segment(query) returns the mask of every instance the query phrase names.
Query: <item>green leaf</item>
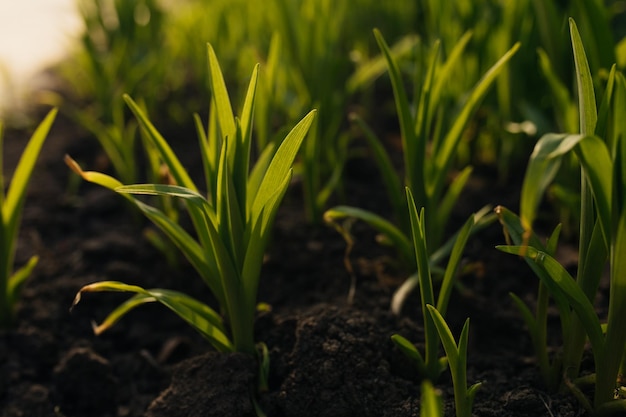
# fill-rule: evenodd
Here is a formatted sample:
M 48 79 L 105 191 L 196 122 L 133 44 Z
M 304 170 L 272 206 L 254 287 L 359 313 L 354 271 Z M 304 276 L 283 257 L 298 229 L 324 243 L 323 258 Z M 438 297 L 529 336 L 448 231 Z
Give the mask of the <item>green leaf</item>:
M 442 96 L 442 92 L 445 86 L 450 82 L 455 70 L 461 61 L 463 54 L 473 35 L 473 31 L 466 31 L 454 46 L 452 50 L 449 53 L 443 65 L 438 69 L 436 79 L 433 86 L 429 104 L 428 105 L 430 110 L 439 108 L 439 104 Z M 430 125 L 430 121 L 426 124 Z
M 274 142 L 270 142 L 262 152 L 252 170 L 248 178 L 247 193 L 247 213 L 246 217 L 249 217 L 252 209 L 252 204 L 256 197 L 256 195 L 274 155 L 276 149 Z
M 316 115 L 316 111 L 314 110 L 306 115 L 290 132 L 283 141 L 274 155 L 260 184 L 251 211 L 253 216 L 260 211 L 267 201 L 288 175 L 300 147 Z
M 525 255 L 523 249 L 529 245 L 532 247 L 543 250 L 545 246 L 532 230 L 529 234 L 522 225 L 521 219 L 503 206 L 497 206 L 495 211 L 503 228 L 507 244 L 517 246 L 522 248 L 521 253 Z M 564 331 L 568 328 L 569 318 L 569 305 L 568 301 L 562 292 L 556 292 L 550 291 L 558 307 Z M 544 283 L 549 280 L 547 272 L 536 263 L 526 257 L 526 262 L 537 277 Z M 511 253 L 504 249 L 507 246 L 497 246 L 496 248 L 505 252 Z
M 614 93 L 616 89 L 616 80 L 617 74 L 616 69 L 616 65 L 613 65 L 610 71 L 604 93 L 598 111 L 598 119 L 596 124 L 595 133 L 598 136 L 606 139 L 607 146 L 611 149 L 613 148 L 613 140 L 607 132 L 609 127 L 609 119 L 611 111 L 611 107 L 615 104 Z M 619 115 L 619 112 L 615 113 Z
M 426 377 L 436 380 L 441 373 L 441 369 L 438 362 L 438 342 L 437 331 L 428 313 L 427 306 L 434 303 L 434 294 L 427 245 L 427 238 L 424 224 L 426 220 L 423 207 L 418 215 L 418 212 L 413 197 L 409 188 L 406 188 L 408 207 L 411 225 L 411 230 L 413 246 L 417 263 L 418 279 L 420 292 L 422 313 L 424 319 L 425 349 Z
M 197 188 L 189 176 L 187 172 L 165 139 L 161 135 L 142 110 L 132 99 L 129 95 L 125 94 L 123 97 L 129 107 L 137 119 L 147 135 L 146 136 L 156 148 L 160 156 L 169 169 L 169 171 L 178 185 L 197 191 Z
M 457 371 L 460 364 L 459 360 L 464 359 L 459 355 L 459 351 L 454 337 L 445 320 L 435 307 L 429 304 L 427 306 L 427 310 L 432 317 L 438 331 L 447 356 L 450 369 L 453 374 Z M 466 320 L 464 328 L 467 327 L 468 321 Z
M 211 44 L 207 43 L 208 57 L 208 62 L 211 91 L 212 89 L 213 104 L 217 110 L 216 113 L 222 140 L 228 138 L 232 139 L 236 137 L 236 128 L 233 111 L 231 105 L 228 93 L 217 57 Z M 234 165 L 234 158 L 229 154 L 230 163 Z M 236 146 L 233 146 L 231 152 L 235 152 Z
M 457 417 L 470 417 L 473 400 L 480 384 L 474 384 L 468 392 L 467 386 L 467 351 L 469 332 L 469 319 L 466 319 L 460 335 L 458 345 L 455 340 L 449 327 L 440 313 L 434 306 L 428 305 L 428 311 L 434 322 L 445 351 L 453 381 L 456 412 Z
M 531 246 L 498 246 L 497 248 L 505 252 L 525 257 L 533 261 L 544 270 L 546 274 L 541 275 L 542 282 L 547 286 L 552 294 L 563 294 L 577 314 L 584 326 L 586 330 L 593 348 L 595 358 L 601 358 L 603 353 L 604 343 L 604 339 L 600 323 L 593 306 L 589 300 L 573 278 L 569 274 L 556 260 L 546 253 Z
M 520 198 L 520 215 L 524 229 L 528 231 L 532 230 L 532 226 L 541 200 L 547 188 L 551 184 L 559 169 L 561 162 L 561 156 L 573 148 L 583 137 L 579 135 L 553 134 L 546 134 L 537 141 L 526 170 Z
M 39 154 L 58 112 L 58 109 L 53 109 L 47 115 L 34 132 L 22 154 L 15 170 L 8 190 L 2 206 L 3 216 L 6 224 L 10 225 L 9 230 L 16 229 L 18 216 L 20 216 L 22 207 L 25 199 L 27 186 L 31 177 Z M 8 236 L 15 236 L 11 232 Z
M 229 170 L 227 154 L 229 147 L 227 141 L 223 146 L 218 168 L 218 176 L 216 200 L 217 212 L 217 229 L 222 242 L 226 245 L 235 265 L 240 265 L 243 261 L 243 250 L 244 218 L 240 211 L 234 184 L 233 183 L 234 179 Z M 243 185 L 245 188 L 245 181 Z
M 429 195 L 439 195 L 445 183 L 445 178 L 448 172 L 463 132 L 467 124 L 487 93 L 489 89 L 506 64 L 520 48 L 520 44 L 516 43 L 513 47 L 502 56 L 483 76 L 474 87 L 459 114 L 456 118 L 453 125 L 446 135 L 438 151 L 434 156 L 434 176 L 428 187 L 434 190 Z
M 453 180 L 441 201 L 438 203 L 436 213 L 436 222 L 437 227 L 431 227 L 429 230 L 431 242 L 434 242 L 437 246 L 441 240 L 440 236 L 442 236 L 445 228 L 446 227 L 452 211 L 473 171 L 472 167 L 468 166 L 463 169 Z
M 437 309 L 442 315 L 446 314 L 448 303 L 455 281 L 456 276 L 467 241 L 474 225 L 474 215 L 471 215 L 459 231 L 456 237 L 455 243 L 448 261 L 443 279 L 441 285 L 437 302 Z
M 430 173 L 431 165 L 427 156 L 428 139 L 431 134 L 431 130 L 430 121 L 433 116 L 434 110 L 438 108 L 430 105 L 431 98 L 430 94 L 437 66 L 440 49 L 440 42 L 436 41 L 432 48 L 429 59 L 430 63 L 425 76 L 421 83 L 421 91 L 413 128 L 415 133 L 415 142 L 412 148 L 408 148 L 404 149 L 406 185 L 410 188 L 416 197 L 417 204 L 429 210 L 432 208 L 432 201 L 427 191 L 427 175 Z M 433 155 L 437 152 L 438 143 L 437 138 L 437 134 L 430 145 Z M 419 84 L 418 80 L 415 84 Z
M 232 167 L 234 190 L 238 202 L 238 206 L 246 210 L 247 204 L 247 188 L 250 159 L 251 146 L 256 92 L 258 79 L 259 63 L 254 68 L 244 102 L 240 121 L 236 121 L 236 138 L 238 143 L 236 153 L 235 165 Z
M 9 279 L 7 289 L 7 305 L 12 306 L 16 303 L 21 289 L 27 278 L 31 275 L 39 260 L 38 256 L 32 256 L 26 264 L 22 267 L 13 273 L 13 274 Z
M 395 99 L 396 108 L 400 125 L 405 167 L 408 169 L 412 165 L 410 158 L 416 155 L 415 147 L 417 143 L 413 120 L 410 109 L 410 104 L 406 95 L 405 88 L 399 68 L 390 50 L 381 33 L 378 29 L 374 29 L 374 35 L 387 63 L 388 70 L 391 81 Z
M 543 50 L 539 48 L 538 53 L 539 63 L 543 74 L 546 79 L 551 91 L 554 102 L 557 109 L 556 113 L 559 118 L 561 130 L 566 132 L 573 133 L 577 131 L 578 127 L 578 111 L 574 104 L 570 95 L 569 89 L 565 86 L 554 72 L 553 68 L 547 53 Z
M 607 247 L 611 239 L 612 231 L 611 225 L 612 221 L 612 214 L 611 216 L 612 204 L 611 200 L 612 192 L 612 180 L 613 164 L 606 145 L 601 139 L 596 136 L 589 136 L 584 138 L 578 145 L 576 149 L 576 154 L 579 159 L 581 164 L 588 179 L 597 209 L 600 222 Z
M 398 334 L 391 335 L 392 340 L 396 345 L 406 356 L 412 360 L 418 371 L 418 374 L 422 375 L 426 375 L 426 368 L 424 360 L 422 356 L 412 343 L 405 338 Z
M 386 60 L 384 56 L 380 55 L 372 59 L 359 67 L 350 77 L 346 83 L 346 90 L 351 94 L 361 87 L 366 85 L 382 75 L 386 69 Z M 401 37 L 390 49 L 391 55 L 396 58 L 401 58 L 411 53 L 420 40 L 418 36 L 412 34 Z
M 136 184 L 132 185 L 124 185 L 114 188 L 115 192 L 123 194 L 144 195 L 165 195 L 184 199 L 189 201 L 196 205 L 200 208 L 209 211 L 213 211 L 213 209 L 205 198 L 197 191 L 176 185 L 158 184 Z
M 98 292 L 107 291 L 136 293 L 134 297 L 123 303 L 110 313 L 101 325 L 94 327 L 95 334 L 99 334 L 111 327 L 132 309 L 149 302 L 159 302 L 175 313 L 189 324 L 211 343 L 217 350 L 225 352 L 233 351 L 233 345 L 227 337 L 220 317 L 213 309 L 191 297 L 176 291 L 161 289 L 144 289 L 138 286 L 112 281 L 103 281 L 85 286 L 78 292 L 73 303 L 73 307 L 79 302 L 84 292 Z
M 437 392 L 430 381 L 424 380 L 421 385 L 420 413 L 420 417 L 443 417 L 443 404 Z
M 415 253 L 415 258 L 417 262 L 416 268 L 420 277 L 419 279 L 423 310 L 426 314 L 426 304 L 434 304 L 434 292 L 432 287 L 432 283 L 427 246 L 427 237 L 425 234 L 425 228 L 424 223 L 426 220 L 424 217 L 424 209 L 422 208 L 419 214 L 410 190 L 407 186 L 406 190 L 409 214 L 411 222 L 411 231 L 413 246 Z
M 250 156 L 250 144 L 252 136 L 252 130 L 254 115 L 256 88 L 258 79 L 259 63 L 254 68 L 248 88 L 241 115 L 241 124 L 242 138 L 241 149 L 244 151 L 240 157 L 242 165 L 245 165 L 245 169 L 242 168 L 238 175 L 242 175 L 243 178 L 246 178 L 248 174 L 248 164 Z
M 221 304 L 224 300 L 224 291 L 220 282 L 217 261 L 213 253 L 205 249 L 196 241 L 179 225 L 159 210 L 136 199 L 133 201 L 141 211 L 158 227 L 168 236 L 181 251 L 199 273 Z M 197 233 L 206 233 L 206 229 L 197 229 Z M 207 219 L 206 226 L 207 230 L 210 224 Z
M 194 122 L 198 138 L 201 158 L 203 166 L 203 170 L 205 179 L 205 184 L 207 188 L 207 194 L 211 199 L 215 194 L 214 185 L 217 183 L 215 169 L 216 164 L 213 163 L 214 159 L 212 154 L 213 150 L 217 148 L 216 144 L 210 145 L 208 136 L 206 131 L 204 128 L 203 123 L 199 115 L 195 112 L 194 117 Z
M 32 270 L 30 266 L 34 267 L 33 259 L 22 269 L 13 274 L 16 241 L 21 220 L 22 211 L 26 197 L 26 191 L 39 154 L 57 114 L 57 109 L 52 109 L 35 130 L 21 155 L 5 195 L 5 181 L 3 169 L 3 125 L 0 121 L 0 186 L 3 186 L 0 190 L 0 328 L 9 325 L 13 318 L 13 307 L 18 297 L 19 289 Z
M 595 404 L 596 407 L 613 399 L 611 391 L 615 386 L 615 381 L 618 376 L 618 370 L 623 369 L 622 361 L 626 353 L 626 329 L 623 324 L 623 319 L 626 315 L 626 259 L 624 255 L 626 251 L 626 207 L 624 203 L 626 196 L 626 137 L 620 137 L 616 143 L 615 154 L 615 164 L 613 176 L 615 183 L 613 187 L 614 199 L 613 207 L 614 211 L 614 226 L 611 253 L 610 289 L 609 310 L 607 319 L 606 338 L 605 363 L 597 365 L 597 376 Z
M 574 20 L 570 17 L 569 23 L 576 70 L 579 102 L 580 122 L 580 133 L 584 135 L 591 135 L 595 133 L 597 118 L 597 113 L 595 95 L 591 73 L 581 38 Z

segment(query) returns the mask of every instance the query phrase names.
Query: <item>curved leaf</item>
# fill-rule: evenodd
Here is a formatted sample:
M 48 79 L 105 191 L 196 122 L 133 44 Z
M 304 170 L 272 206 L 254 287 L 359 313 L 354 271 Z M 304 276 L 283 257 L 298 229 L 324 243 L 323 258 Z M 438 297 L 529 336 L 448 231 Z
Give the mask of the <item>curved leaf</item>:
M 58 109 L 52 109 L 35 130 L 22 154 L 12 177 L 10 186 L 3 202 L 3 216 L 8 224 L 14 223 L 25 197 L 27 186 L 30 180 L 38 156 L 52 126 L 58 112 Z
M 189 176 L 186 170 L 177 157 L 167 142 L 162 136 L 151 122 L 148 117 L 138 105 L 133 100 L 129 95 L 125 94 L 123 97 L 129 107 L 139 122 L 147 137 L 158 151 L 160 156 L 167 166 L 172 176 L 178 185 L 197 191 L 197 188 Z
M 253 203 L 251 213 L 253 217 L 264 207 L 267 201 L 271 197 L 273 193 L 282 183 L 289 174 L 296 156 L 305 137 L 318 111 L 312 110 L 293 128 L 278 148 L 271 161 L 260 184 Z
M 462 134 L 467 124 L 487 93 L 489 89 L 506 64 L 520 48 L 520 43 L 517 43 L 502 56 L 483 76 L 474 87 L 453 125 L 446 135 L 437 153 L 434 157 L 435 175 L 430 187 L 434 190 L 431 195 L 439 195 L 440 191 L 445 183 L 444 179 L 448 172 L 451 163 L 455 154 Z
M 604 350 L 604 338 L 599 320 L 596 314 L 593 306 L 582 290 L 568 272 L 552 257 L 545 252 L 538 250 L 531 246 L 498 246 L 497 248 L 502 251 L 520 256 L 524 256 L 533 261 L 545 271 L 540 277 L 552 294 L 563 294 L 567 299 L 569 303 L 576 312 L 586 330 L 593 348 L 596 359 L 601 358 Z
M 219 351 L 229 352 L 234 350 L 232 344 L 226 335 L 221 318 L 215 311 L 208 306 L 185 294 L 176 291 L 161 289 L 148 289 L 115 281 L 104 281 L 84 286 L 77 294 L 72 305 L 73 308 L 80 300 L 83 292 L 101 292 L 105 291 L 134 293 L 136 295 L 116 308 L 113 312 L 109 314 L 102 324 L 94 328 L 95 333 L 99 334 L 112 326 L 131 310 L 143 304 L 150 302 L 159 302 L 171 310 L 193 327 Z

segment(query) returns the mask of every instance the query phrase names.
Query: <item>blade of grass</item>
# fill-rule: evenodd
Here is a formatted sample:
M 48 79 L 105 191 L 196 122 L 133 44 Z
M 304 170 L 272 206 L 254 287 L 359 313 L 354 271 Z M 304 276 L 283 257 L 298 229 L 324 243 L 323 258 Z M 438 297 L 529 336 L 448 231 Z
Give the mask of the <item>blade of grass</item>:
M 126 284 L 114 281 L 103 281 L 85 286 L 78 292 L 71 307 L 79 303 L 83 292 L 127 292 L 136 294 L 135 296 L 123 303 L 110 313 L 102 323 L 94 328 L 95 333 L 99 334 L 111 327 L 125 315 L 133 309 L 148 302 L 159 302 L 174 312 L 188 323 L 215 346 L 226 353 L 234 350 L 232 345 L 226 336 L 221 317 L 216 312 L 206 305 L 185 294 L 176 291 L 161 289 L 144 289 L 138 286 Z
M 506 53 L 486 72 L 473 89 L 451 128 L 448 132 L 440 147 L 434 155 L 435 174 L 429 185 L 431 190 L 430 195 L 439 195 L 445 183 L 444 179 L 448 172 L 463 132 L 467 124 L 489 89 L 505 65 L 515 54 L 521 48 L 518 42 Z
M 178 185 L 197 191 L 197 188 L 167 142 L 162 136 L 151 122 L 143 111 L 133 100 L 129 95 L 124 95 L 124 99 L 146 133 L 149 138 L 157 149 L 161 157 L 168 167 L 172 176 Z

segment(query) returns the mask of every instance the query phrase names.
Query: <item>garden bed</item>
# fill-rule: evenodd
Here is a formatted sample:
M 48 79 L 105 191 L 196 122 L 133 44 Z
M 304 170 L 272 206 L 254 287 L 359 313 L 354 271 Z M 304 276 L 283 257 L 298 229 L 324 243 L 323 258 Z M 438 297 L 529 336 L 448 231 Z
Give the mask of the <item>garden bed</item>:
M 91 320 L 101 320 L 124 296 L 91 294 L 70 313 L 73 297 L 83 285 L 108 278 L 144 286 L 176 289 L 209 301 L 209 292 L 184 261 L 174 270 L 141 235 L 145 224 L 117 194 L 77 180 L 62 161 L 66 152 L 91 169 L 98 169 L 98 146 L 61 118 L 55 123 L 43 151 L 29 189 L 17 255 L 18 265 L 36 252 L 41 261 L 26 286 L 18 307 L 16 328 L 0 332 L 0 407 L 3 417 L 74 416 L 112 417 L 254 416 L 248 393 L 257 376 L 254 362 L 243 354 L 218 354 L 177 316 L 159 306 L 145 306 L 135 311 L 103 335 L 93 336 Z M 259 299 L 272 309 L 258 314 L 255 340 L 267 343 L 271 360 L 269 388 L 258 400 L 268 416 L 419 416 L 419 382 L 410 364 L 389 338 L 396 332 L 418 343 L 421 336 L 421 316 L 418 297 L 410 298 L 399 317 L 389 313 L 390 297 L 406 274 L 392 265 L 393 254 L 374 243 L 374 232 L 362 223 L 354 225 L 355 247 L 350 256 L 357 277 L 354 303 L 347 302 L 351 279 L 344 266 L 345 241 L 330 227 L 309 225 L 303 215 L 298 181 L 294 182 L 279 212 L 274 234 L 262 271 Z M 500 225 L 494 224 L 471 238 L 464 254 L 465 271 L 450 303 L 447 319 L 456 337 L 466 317 L 471 319 L 468 356 L 468 383 L 483 382 L 472 411 L 478 417 L 582 416 L 586 414 L 570 394 L 547 393 L 536 368 L 530 338 L 508 293 L 513 292 L 528 302 L 535 298 L 537 280 L 523 260 L 499 253 L 494 246 L 505 242 Z M 456 225 L 485 204 L 501 204 L 517 210 L 520 178 L 503 186 L 488 168 L 478 169 L 455 210 Z M 349 203 L 385 214 L 388 209 L 372 162 L 355 160 L 347 167 L 345 193 Z M 11 131 L 6 133 L 5 158 L 9 169 L 29 136 L 29 132 Z M 446 375 L 438 385 L 446 401 L 446 415 L 453 415 L 453 386 Z

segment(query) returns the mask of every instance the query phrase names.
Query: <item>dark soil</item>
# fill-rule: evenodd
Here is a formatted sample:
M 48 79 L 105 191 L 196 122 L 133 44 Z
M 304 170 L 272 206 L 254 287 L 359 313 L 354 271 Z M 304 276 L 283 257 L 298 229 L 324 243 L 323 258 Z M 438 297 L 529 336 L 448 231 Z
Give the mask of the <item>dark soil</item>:
M 248 393 L 258 377 L 255 362 L 243 354 L 217 354 L 205 341 L 173 314 L 158 306 L 146 306 L 135 311 L 102 336 L 93 336 L 91 320 L 100 320 L 124 297 L 108 294 L 88 294 L 72 312 L 68 311 L 76 292 L 82 285 L 101 280 L 118 280 L 145 286 L 177 289 L 210 301 L 209 292 L 184 260 L 174 269 L 141 235 L 146 224 L 120 198 L 109 191 L 76 181 L 62 161 L 66 152 L 92 170 L 97 166 L 99 147 L 61 118 L 56 122 L 40 158 L 26 204 L 17 257 L 18 265 L 37 253 L 41 261 L 24 289 L 14 329 L 0 332 L 0 409 L 3 417 L 67 416 L 114 417 L 136 416 L 161 417 L 254 416 L 254 408 Z M 352 305 L 347 302 L 351 279 L 344 266 L 345 242 L 331 227 L 308 225 L 302 215 L 297 182 L 289 193 L 280 212 L 262 276 L 259 301 L 270 304 L 271 311 L 260 313 L 256 324 L 257 340 L 266 343 L 272 360 L 268 391 L 259 395 L 259 403 L 269 417 L 419 416 L 419 384 L 412 366 L 394 346 L 389 337 L 397 332 L 420 345 L 422 320 L 417 295 L 412 296 L 399 317 L 389 313 L 390 296 L 406 274 L 392 262 L 393 253 L 375 244 L 373 231 L 359 223 L 352 228 L 357 242 L 350 258 L 356 274 L 356 292 Z M 471 317 L 468 382 L 483 384 L 475 400 L 474 415 L 484 417 L 570 417 L 586 415 L 570 395 L 546 392 L 539 378 L 528 334 L 507 293 L 513 292 L 532 303 L 537 281 L 522 260 L 496 252 L 494 246 L 503 242 L 501 230 L 496 224 L 470 239 L 466 251 L 465 270 L 450 305 L 448 319 L 456 336 L 466 317 Z M 519 185 L 499 186 L 492 171 L 479 169 L 454 214 L 458 223 L 485 204 L 503 204 L 516 210 Z M 349 203 L 387 214 L 384 193 L 378 189 L 375 167 L 365 160 L 349 164 L 345 192 Z M 7 131 L 4 156 L 10 170 L 31 132 Z M 446 415 L 454 416 L 451 378 L 446 373 L 437 386 L 446 400 Z

